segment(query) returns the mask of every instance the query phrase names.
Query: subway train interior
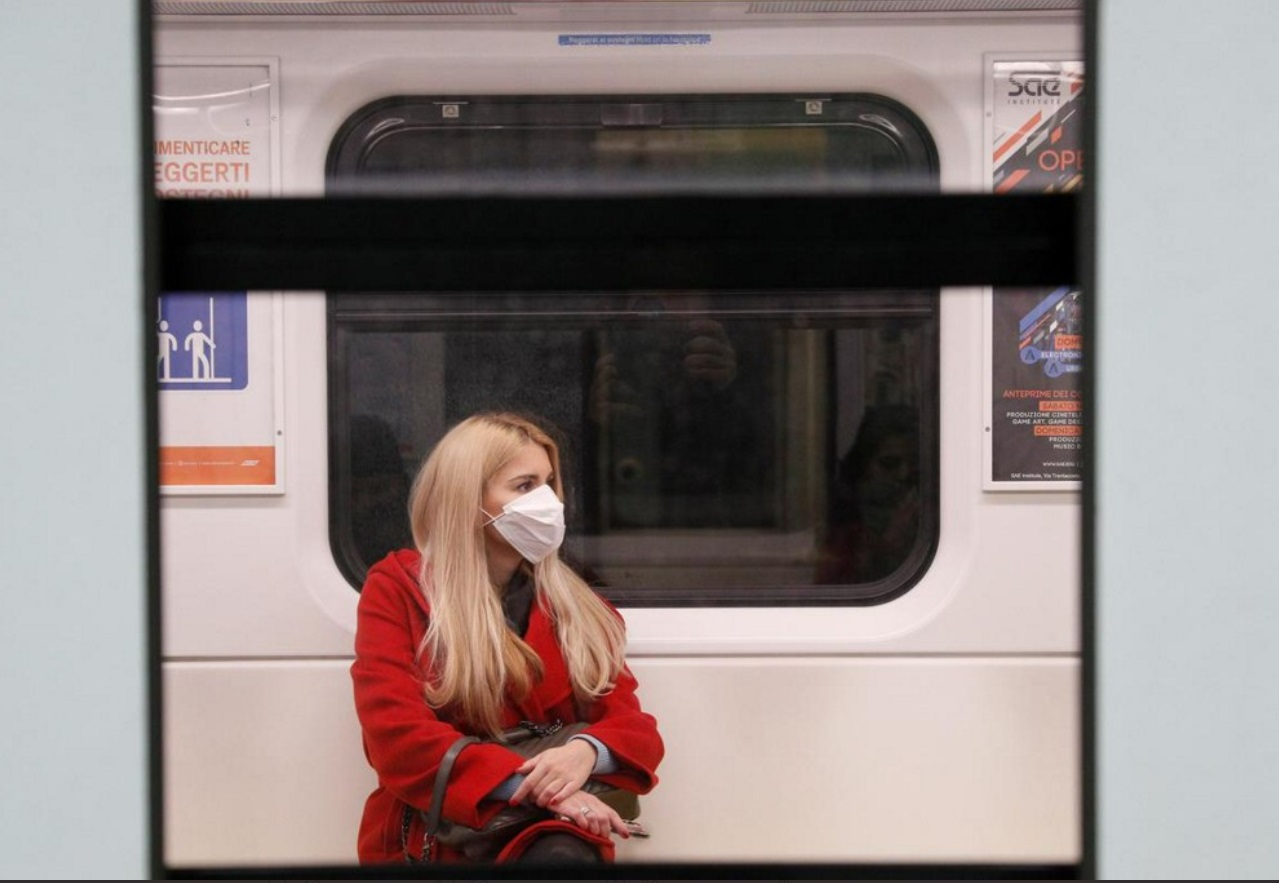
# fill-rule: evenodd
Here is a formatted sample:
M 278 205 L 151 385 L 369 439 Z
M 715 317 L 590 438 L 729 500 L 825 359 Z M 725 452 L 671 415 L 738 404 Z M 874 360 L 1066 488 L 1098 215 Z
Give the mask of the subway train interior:
M 349 671 L 363 573 L 390 550 L 412 544 L 405 515 L 409 482 L 446 428 L 477 410 L 510 409 L 538 414 L 564 443 L 568 533 L 562 553 L 626 618 L 629 663 L 667 744 L 658 787 L 641 801 L 649 837 L 618 842 L 618 863 L 753 863 L 1077 866 L 1082 848 L 1079 368 L 1087 296 L 1069 281 L 1046 287 L 528 291 L 514 278 L 508 291 L 164 291 L 156 307 L 161 559 L 163 862 L 172 869 L 354 865 L 362 804 L 377 781 L 363 754 Z M 1082 176 L 1083 5 L 1069 0 L 798 0 L 794 2 L 365 2 L 350 0 L 154 0 L 155 192 L 166 198 L 314 197 L 619 192 L 1055 193 L 1078 190 Z

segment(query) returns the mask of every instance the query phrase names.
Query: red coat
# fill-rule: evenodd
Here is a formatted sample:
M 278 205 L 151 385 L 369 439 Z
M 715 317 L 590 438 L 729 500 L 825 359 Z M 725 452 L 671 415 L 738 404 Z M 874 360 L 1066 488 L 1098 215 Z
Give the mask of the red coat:
M 435 772 L 445 751 L 463 733 L 426 704 L 422 691 L 425 674 L 415 659 L 427 625 L 428 609 L 417 582 L 420 558 L 414 550 L 393 552 L 369 570 L 358 607 L 355 659 L 351 669 L 366 758 L 378 775 L 379 784 L 366 801 L 358 841 L 360 863 L 405 863 L 400 839 L 405 804 L 424 809 L 429 808 Z M 627 667 L 612 691 L 585 709 L 589 733 L 606 745 L 623 770 L 597 778 L 642 795 L 657 784 L 655 770 L 665 751 L 653 717 L 642 711 L 635 693 L 637 682 Z M 499 744 L 472 744 L 457 756 L 441 813 L 446 819 L 477 827 L 501 808 L 501 802 L 482 798 L 523 764 L 523 758 Z M 542 660 L 546 674 L 519 702 L 508 697 L 503 726 L 513 726 L 521 720 L 574 722 L 579 719 L 566 666 L 550 621 L 535 602 L 524 639 Z M 423 832 L 420 818 L 415 812 L 408 843 L 415 857 L 420 855 Z M 595 841 L 571 823 L 550 823 Z M 600 843 L 606 856 L 611 855 L 611 844 Z

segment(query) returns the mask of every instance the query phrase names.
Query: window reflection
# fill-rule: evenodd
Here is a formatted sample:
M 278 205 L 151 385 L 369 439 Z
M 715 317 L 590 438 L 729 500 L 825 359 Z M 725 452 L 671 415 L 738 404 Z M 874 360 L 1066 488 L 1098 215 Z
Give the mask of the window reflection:
M 506 409 L 541 415 L 570 449 L 568 555 L 602 586 L 632 601 L 659 596 L 695 602 L 704 590 L 733 587 L 742 603 L 820 585 L 873 585 L 862 597 L 901 587 L 935 538 L 935 342 L 934 295 L 923 292 L 782 297 L 668 292 L 620 296 L 590 295 L 475 297 L 462 295 L 332 296 L 331 321 L 337 347 L 335 420 L 344 423 L 334 460 L 350 475 L 351 501 L 335 499 L 334 513 L 348 513 L 336 529 L 337 547 L 350 535 L 352 583 L 395 542 L 407 542 L 404 479 L 450 425 L 477 410 Z
M 356 471 L 357 416 L 382 421 L 398 441 L 402 468 L 409 474 L 451 424 L 477 411 L 494 408 L 540 415 L 556 427 L 577 474 L 568 476 L 569 531 L 565 552 L 615 600 L 630 603 L 853 603 L 886 599 L 919 578 L 936 537 L 936 292 L 793 292 L 777 294 L 686 291 L 538 295 L 510 294 L 330 294 L 330 367 L 333 375 L 334 547 L 353 586 L 401 526 L 371 524 L 386 517 L 386 509 L 347 505 L 343 470 Z M 691 184 L 700 187 L 936 188 L 937 156 L 931 136 L 910 109 L 880 95 L 754 95 L 627 96 L 393 96 L 373 102 L 353 113 L 335 137 L 328 159 L 329 193 L 479 193 L 512 186 L 573 192 L 582 188 L 638 186 L 642 192 Z M 890 453 L 860 454 L 889 408 L 914 413 L 913 431 Z

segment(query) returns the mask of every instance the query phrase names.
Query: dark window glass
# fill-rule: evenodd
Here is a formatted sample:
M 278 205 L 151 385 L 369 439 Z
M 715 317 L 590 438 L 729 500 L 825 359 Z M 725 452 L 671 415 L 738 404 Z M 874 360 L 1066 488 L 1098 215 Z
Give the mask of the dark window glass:
M 569 528 L 564 554 L 612 601 L 632 605 L 873 603 L 897 596 L 921 577 L 937 540 L 937 294 L 932 291 L 667 291 L 537 294 L 513 293 L 341 294 L 329 295 L 332 540 L 340 567 L 357 587 L 366 567 L 391 549 L 410 544 L 405 513 L 409 481 L 422 459 L 450 425 L 479 410 L 514 410 L 537 415 L 560 437 L 566 454 Z M 936 178 L 930 140 L 904 113 L 841 133 L 808 125 L 789 131 L 768 116 L 779 108 L 804 113 L 804 101 L 769 97 L 753 108 L 747 99 L 705 100 L 699 110 L 709 120 L 731 116 L 734 129 L 669 131 L 651 122 L 623 131 L 543 131 L 536 123 L 538 109 L 621 117 L 624 105 L 641 121 L 673 116 L 657 101 L 605 105 L 586 99 L 495 103 L 513 109 L 521 131 L 414 128 L 411 110 L 438 114 L 440 104 L 397 99 L 357 113 L 331 151 L 334 190 L 400 179 L 421 186 L 435 175 L 480 178 L 484 170 L 608 172 L 621 156 L 647 174 L 665 168 L 695 177 L 706 167 L 723 180 L 750 181 L 759 168 Z M 679 99 L 686 119 L 696 99 Z
M 506 187 L 527 188 L 734 186 L 758 189 L 772 185 L 871 188 L 936 187 L 936 154 L 931 139 L 913 114 L 893 101 L 875 96 L 843 95 L 835 96 L 747 96 L 586 99 L 572 97 L 431 99 L 395 98 L 375 102 L 353 115 L 336 137 L 329 154 L 330 193 L 473 191 Z

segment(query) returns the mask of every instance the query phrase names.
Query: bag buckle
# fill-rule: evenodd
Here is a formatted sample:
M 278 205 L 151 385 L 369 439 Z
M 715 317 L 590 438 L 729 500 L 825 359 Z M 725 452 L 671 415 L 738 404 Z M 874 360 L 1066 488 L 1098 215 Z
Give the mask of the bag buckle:
M 519 721 L 519 726 L 530 731 L 537 737 L 542 738 L 552 735 L 563 728 L 563 722 L 558 719 L 553 722 L 546 724 L 540 724 L 526 720 Z

